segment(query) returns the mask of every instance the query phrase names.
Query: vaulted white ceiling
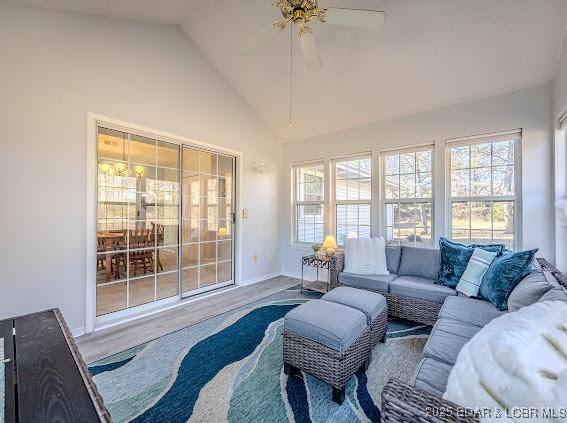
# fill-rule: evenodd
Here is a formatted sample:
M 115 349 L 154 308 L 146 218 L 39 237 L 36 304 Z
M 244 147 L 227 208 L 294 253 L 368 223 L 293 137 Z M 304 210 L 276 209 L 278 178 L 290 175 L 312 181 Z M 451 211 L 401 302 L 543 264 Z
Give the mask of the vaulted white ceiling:
M 267 0 L 4 0 L 2 1 L 147 21 L 179 25 L 234 88 L 282 140 L 297 139 L 436 108 L 550 82 L 554 79 L 567 25 L 567 0 L 319 0 L 321 7 L 346 7 L 387 11 L 386 25 L 376 32 L 313 23 L 313 31 L 319 46 L 323 68 L 317 71 L 308 71 L 303 64 L 297 40 L 294 41 L 293 128 L 288 128 L 290 41 L 289 30 L 247 57 L 240 55 L 237 47 L 246 37 L 280 18 L 279 11 Z

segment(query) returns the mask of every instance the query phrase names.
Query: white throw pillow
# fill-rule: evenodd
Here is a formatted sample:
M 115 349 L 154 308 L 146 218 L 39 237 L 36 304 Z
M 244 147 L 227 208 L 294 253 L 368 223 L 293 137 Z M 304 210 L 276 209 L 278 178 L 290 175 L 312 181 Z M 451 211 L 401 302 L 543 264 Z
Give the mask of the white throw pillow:
M 503 421 L 495 417 L 496 412 L 505 415 L 505 409 L 510 410 L 511 420 L 524 422 L 533 421 L 515 415 L 521 407 L 535 407 L 535 409 L 565 407 L 567 395 L 567 304 L 556 301 L 549 301 L 535 304 L 501 316 L 490 322 L 463 347 L 450 374 L 446 391 L 443 397 L 459 405 L 475 409 L 492 409 L 492 416 L 481 419 L 485 421 Z
M 385 240 L 381 237 L 373 238 L 349 238 L 345 239 L 344 252 L 345 250 L 345 261 L 344 272 L 358 274 L 389 275 L 386 264 L 385 245 Z
M 497 254 L 496 252 L 487 251 L 481 248 L 475 248 L 465 270 L 456 287 L 457 291 L 462 293 L 469 297 L 474 297 L 478 295 L 480 287 L 483 277 Z

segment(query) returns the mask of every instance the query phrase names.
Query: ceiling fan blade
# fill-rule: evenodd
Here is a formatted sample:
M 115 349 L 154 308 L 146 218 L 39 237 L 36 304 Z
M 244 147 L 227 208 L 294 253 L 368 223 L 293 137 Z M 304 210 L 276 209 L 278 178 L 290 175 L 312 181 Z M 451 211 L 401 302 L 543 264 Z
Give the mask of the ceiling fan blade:
M 248 38 L 240 46 L 240 54 L 248 54 L 265 44 L 272 40 L 277 34 L 283 30 L 283 27 L 280 22 L 274 22 Z
M 367 29 L 376 29 L 385 23 L 385 12 L 380 11 L 362 10 L 339 8 L 329 8 L 324 10 L 324 22 L 334 25 L 339 25 Z
M 299 36 L 301 47 L 303 53 L 304 61 L 308 69 L 312 70 L 316 70 L 322 67 L 320 56 L 317 45 L 314 36 L 310 30 L 301 30 Z

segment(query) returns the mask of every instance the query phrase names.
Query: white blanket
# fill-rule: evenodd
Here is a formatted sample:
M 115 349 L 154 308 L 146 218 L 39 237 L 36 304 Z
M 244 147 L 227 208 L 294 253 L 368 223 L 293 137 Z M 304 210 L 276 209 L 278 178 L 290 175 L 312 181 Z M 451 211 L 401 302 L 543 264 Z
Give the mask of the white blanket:
M 554 408 L 556 412 L 567 411 L 567 303 L 551 301 L 538 303 L 504 315 L 492 321 L 473 337 L 460 351 L 457 361 L 450 374 L 444 398 L 457 404 L 475 409 L 492 409 L 492 416 L 486 416 L 482 421 L 503 421 L 502 416 L 499 420 L 495 415 L 508 413 L 512 421 L 520 422 L 543 421 L 544 409 Z M 521 411 L 527 407 L 534 407 L 534 414 L 530 416 L 520 416 Z M 567 415 L 564 419 L 546 421 L 567 421 Z

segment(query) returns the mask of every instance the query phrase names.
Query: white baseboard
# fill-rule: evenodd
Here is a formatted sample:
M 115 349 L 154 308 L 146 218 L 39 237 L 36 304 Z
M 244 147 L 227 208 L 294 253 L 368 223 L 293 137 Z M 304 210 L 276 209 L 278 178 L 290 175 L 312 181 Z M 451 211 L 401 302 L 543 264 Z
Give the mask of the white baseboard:
M 71 333 L 74 338 L 84 335 L 86 333 L 85 331 L 85 327 L 78 327 L 80 328 L 70 329 Z
M 294 278 L 301 280 L 301 273 L 283 272 L 280 275 Z M 307 275 L 304 275 L 304 280 L 307 281 L 314 281 L 317 279 L 313 276 Z
M 253 278 L 242 281 L 238 283 L 238 286 L 245 286 L 253 284 L 264 281 L 268 279 L 276 277 L 282 275 L 280 274 L 282 273 L 278 272 L 276 273 L 268 274 Z

